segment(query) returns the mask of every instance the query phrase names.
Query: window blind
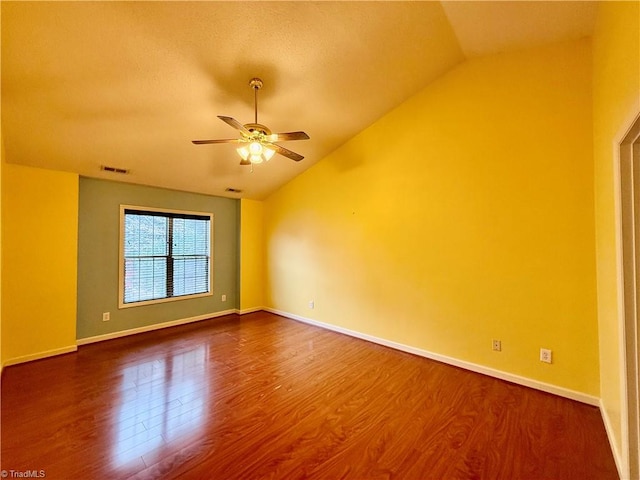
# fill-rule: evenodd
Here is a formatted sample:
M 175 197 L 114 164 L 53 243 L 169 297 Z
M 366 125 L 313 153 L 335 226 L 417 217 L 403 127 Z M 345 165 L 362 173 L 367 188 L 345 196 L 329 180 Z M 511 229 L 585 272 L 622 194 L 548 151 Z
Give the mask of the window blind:
M 211 216 L 195 214 L 124 208 L 123 241 L 123 303 L 127 304 L 132 303 L 206 293 L 210 292 L 210 284 Z

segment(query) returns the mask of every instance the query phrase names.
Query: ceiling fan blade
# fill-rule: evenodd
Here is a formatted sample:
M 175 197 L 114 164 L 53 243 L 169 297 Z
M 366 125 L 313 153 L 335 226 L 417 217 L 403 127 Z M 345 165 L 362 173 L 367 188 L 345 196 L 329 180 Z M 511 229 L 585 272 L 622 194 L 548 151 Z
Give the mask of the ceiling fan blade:
M 273 149 L 278 153 L 286 157 L 292 159 L 290 160 L 299 161 L 305 158 L 301 155 L 276 144 L 267 144 L 268 148 L 272 148 Z
M 241 159 L 240 164 L 241 165 L 251 165 L 251 161 L 247 159 Z
M 251 135 L 251 132 L 244 127 L 245 126 L 235 119 L 231 117 L 223 116 L 220 115 L 217 117 L 232 127 L 238 130 L 247 135 Z
M 305 140 L 311 138 L 305 132 L 301 131 L 297 131 L 295 132 L 278 133 L 268 136 L 270 142 L 284 141 L 299 140 Z
M 244 140 L 238 139 L 216 139 L 214 140 L 192 140 L 193 145 L 194 144 L 211 144 L 230 143 L 244 143 Z

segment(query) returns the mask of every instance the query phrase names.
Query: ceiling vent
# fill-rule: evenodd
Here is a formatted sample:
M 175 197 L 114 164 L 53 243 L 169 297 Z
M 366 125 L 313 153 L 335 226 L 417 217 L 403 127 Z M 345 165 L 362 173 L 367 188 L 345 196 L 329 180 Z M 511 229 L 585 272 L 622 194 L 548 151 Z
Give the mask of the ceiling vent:
M 129 174 L 131 170 L 120 168 L 103 165 L 102 164 L 100 168 L 103 172 L 104 171 L 121 174 Z

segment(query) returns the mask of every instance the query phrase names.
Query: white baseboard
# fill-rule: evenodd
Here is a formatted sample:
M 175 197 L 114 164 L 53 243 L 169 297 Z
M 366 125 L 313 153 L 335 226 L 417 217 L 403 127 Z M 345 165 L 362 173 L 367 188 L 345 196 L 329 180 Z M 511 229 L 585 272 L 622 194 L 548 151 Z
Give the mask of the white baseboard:
M 275 309 L 265 307 L 263 310 L 295 320 L 354 337 L 372 342 L 398 350 L 427 358 L 464 369 L 535 389 L 594 406 L 600 406 L 600 398 L 576 391 L 502 371 L 436 353 L 348 329 Z
M 251 308 L 239 310 L 236 310 L 236 313 L 243 315 L 257 312 L 262 311 L 266 311 L 266 308 L 264 307 L 253 307 Z
M 227 310 L 191 317 L 160 323 L 114 332 L 106 334 L 78 339 L 76 344 L 80 346 L 123 337 L 140 333 L 148 332 L 160 329 L 172 327 L 200 321 L 232 314 L 238 313 L 238 309 L 230 309 Z
M 243 310 L 232 309 L 156 324 L 76 340 L 77 345 L 19 357 L 7 360 L 2 366 L 7 366 L 70 352 L 76 351 L 79 346 L 145 332 L 181 325 L 232 314 L 246 314 L 264 310 L 291 319 L 389 347 L 401 351 L 417 355 L 471 371 L 567 398 L 597 407 L 601 409 L 607 432 L 611 440 L 611 428 L 599 398 L 565 388 L 476 364 L 425 350 L 352 330 L 271 308 L 267 307 L 257 307 Z M 620 455 L 616 448 L 614 443 L 610 442 L 620 470 Z
M 97 336 L 83 338 L 77 340 L 75 345 L 8 359 L 0 365 L 0 376 L 5 367 L 58 355 L 77 351 L 77 347 L 93 343 L 156 330 L 195 322 L 223 316 L 231 314 L 245 314 L 263 310 L 265 309 L 261 307 L 240 311 L 237 309 L 230 309 L 213 313 L 180 319 L 172 321 L 119 331 Z
M 624 458 L 617 446 L 613 429 L 609 416 L 601 400 L 599 401 L 599 407 L 609 442 L 620 479 L 623 480 L 627 480 L 630 478 L 629 473 L 628 462 L 624 460 Z
M 5 367 L 18 364 L 41 359 L 63 354 L 69 353 L 77 351 L 77 345 L 72 345 L 70 346 L 64 347 L 45 351 L 27 355 L 12 358 L 7 360 L 3 363 L 2 367 Z

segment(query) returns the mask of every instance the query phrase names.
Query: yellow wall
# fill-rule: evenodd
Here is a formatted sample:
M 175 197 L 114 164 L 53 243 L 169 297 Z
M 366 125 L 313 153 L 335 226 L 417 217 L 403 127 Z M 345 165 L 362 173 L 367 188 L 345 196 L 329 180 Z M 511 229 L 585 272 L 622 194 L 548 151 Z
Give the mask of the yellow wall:
M 2 209 L 2 175 L 5 159 L 4 140 L 2 136 L 2 132 L 0 128 L 0 252 L 2 251 L 2 217 L 1 213 Z M 2 332 L 3 328 L 2 321 L 2 282 L 0 281 L 0 373 L 2 372 L 4 363 L 4 352 L 2 348 Z M 2 255 L 0 254 L 0 280 L 2 278 Z
M 265 200 L 265 236 L 267 252 L 267 306 L 272 308 L 410 346 L 595 396 L 599 394 L 594 228 L 591 93 L 591 48 L 588 40 L 516 53 L 470 60 L 432 84 Z M 543 364 L 538 360 L 541 346 L 554 350 L 554 364 Z M 501 339 L 503 352 L 491 352 L 491 339 Z
M 618 297 L 619 293 L 617 281 L 619 274 L 616 255 L 617 218 L 616 209 L 615 177 L 617 168 L 614 152 L 614 142 L 622 139 L 620 135 L 640 111 L 640 2 L 602 2 L 599 8 L 597 25 L 593 41 L 593 93 L 596 227 L 597 249 L 598 310 L 599 323 L 601 378 L 601 396 L 604 410 L 614 436 L 614 447 L 620 453 L 622 444 L 621 425 L 621 353 Z
M 264 306 L 264 246 L 263 223 L 263 203 L 258 201 L 241 199 L 241 219 L 240 228 L 241 234 L 240 257 L 240 311 L 244 312 L 259 308 Z
M 78 175 L 7 164 L 3 165 L 2 180 L 2 353 L 5 364 L 75 349 L 77 273 L 78 191 Z

